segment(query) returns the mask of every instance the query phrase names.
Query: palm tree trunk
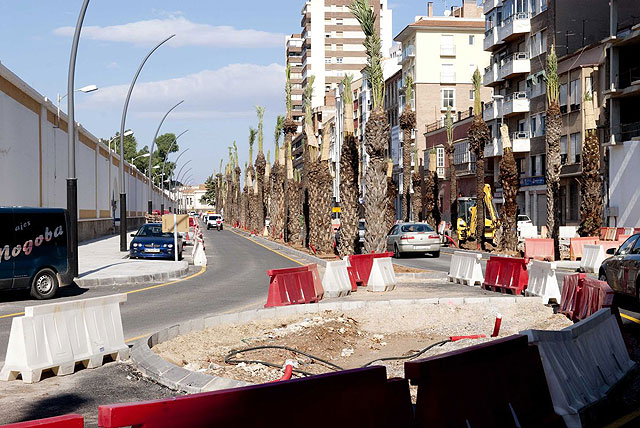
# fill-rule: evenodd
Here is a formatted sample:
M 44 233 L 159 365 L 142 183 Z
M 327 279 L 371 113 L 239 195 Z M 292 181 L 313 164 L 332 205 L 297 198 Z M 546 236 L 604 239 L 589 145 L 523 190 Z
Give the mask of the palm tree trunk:
M 264 185 L 266 162 L 264 154 L 259 150 L 256 160 L 255 166 L 257 178 L 256 208 L 256 229 L 258 234 L 262 234 L 265 225 L 264 214 Z
M 359 165 L 358 151 L 355 138 L 353 134 L 345 134 L 340 159 L 340 203 L 341 207 L 340 224 L 340 228 L 339 253 L 341 257 L 355 254 L 358 240 L 358 197 L 359 193 L 357 180 Z
M 551 236 L 554 240 L 554 251 L 556 260 L 560 260 L 559 241 L 559 226 L 560 221 L 559 214 L 559 179 L 561 166 L 560 151 L 560 137 L 562 126 L 562 121 L 560 109 L 556 102 L 552 102 L 547 108 L 546 123 L 546 132 L 545 134 L 547 154 L 547 166 L 546 175 L 547 187 L 546 191 L 547 195 L 547 226 Z
M 501 129 L 501 135 L 503 147 L 503 155 L 500 164 L 500 181 L 503 189 L 504 201 L 501 218 L 502 236 L 501 244 L 503 249 L 509 251 L 513 252 L 517 251 L 518 240 L 517 233 L 517 196 L 519 185 L 518 173 L 512 149 L 507 126 L 503 125 Z
M 602 225 L 602 203 L 603 199 L 602 188 L 602 182 L 600 174 L 600 144 L 595 129 L 587 129 L 582 154 L 582 175 L 580 179 L 581 187 L 581 196 L 582 202 L 580 208 L 581 221 L 579 230 L 580 236 L 598 236 L 600 228 Z
M 484 205 L 484 178 L 485 174 L 484 161 L 484 149 L 486 144 L 489 140 L 489 130 L 481 115 L 483 113 L 480 112 L 475 115 L 472 123 L 469 129 L 468 134 L 471 149 L 475 155 L 476 159 L 476 231 L 469 230 L 470 235 L 475 232 L 476 242 L 484 249 L 485 208 Z
M 389 128 L 385 114 L 382 108 L 377 108 L 371 114 L 365 129 L 366 148 L 369 158 L 365 179 L 366 186 L 365 205 L 365 252 L 384 252 L 386 248 L 386 224 L 379 220 L 384 217 L 388 205 L 387 198 L 387 163 L 385 159 L 385 152 L 389 138 Z
M 411 202 L 413 214 L 413 221 L 419 222 L 423 220 L 423 197 L 422 193 L 423 187 L 423 181 L 422 177 L 419 172 L 414 172 L 412 176 L 413 190 L 413 194 L 411 198 Z
M 411 110 L 409 105 L 407 105 L 401 116 L 399 121 L 403 132 L 402 152 L 403 172 L 402 212 L 400 218 L 404 221 L 408 221 L 410 216 L 409 215 L 411 178 L 412 180 L 411 171 L 412 146 L 411 130 L 415 128 L 415 124 L 416 118 L 415 113 Z

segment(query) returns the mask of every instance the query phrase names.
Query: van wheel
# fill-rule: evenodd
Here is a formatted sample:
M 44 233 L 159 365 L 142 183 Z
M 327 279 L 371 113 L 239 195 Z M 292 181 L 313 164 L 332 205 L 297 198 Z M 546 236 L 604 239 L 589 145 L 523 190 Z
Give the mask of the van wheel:
M 54 297 L 59 287 L 59 282 L 56 273 L 52 270 L 47 268 L 43 268 L 33 277 L 30 294 L 36 299 L 42 300 Z

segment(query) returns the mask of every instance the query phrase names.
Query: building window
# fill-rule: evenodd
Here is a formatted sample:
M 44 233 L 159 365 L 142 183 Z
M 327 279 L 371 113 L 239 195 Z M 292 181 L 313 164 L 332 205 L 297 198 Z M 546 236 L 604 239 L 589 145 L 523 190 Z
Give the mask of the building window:
M 546 114 L 542 114 L 541 117 L 541 135 L 545 135 L 546 133 Z
M 442 105 L 442 109 L 447 109 L 447 107 L 452 107 L 450 108 L 455 109 L 455 104 L 454 100 L 455 96 L 455 90 L 453 89 L 442 89 L 441 91 Z
M 537 175 L 537 174 L 536 167 L 537 169 L 536 161 L 536 157 L 537 156 L 533 155 L 531 156 L 530 157 L 530 176 L 533 177 Z
M 535 137 L 536 136 L 537 126 L 537 118 L 534 116 L 533 115 L 530 119 L 530 133 L 531 137 Z
M 570 103 L 573 110 L 578 109 L 581 103 L 580 84 L 580 80 L 576 79 L 571 81 L 569 90 L 570 94 Z
M 342 51 L 343 49 L 343 44 L 337 44 L 336 46 L 336 50 L 338 51 Z
M 343 25 L 343 19 L 339 18 L 337 18 L 336 21 L 336 25 Z
M 337 59 L 336 57 L 336 61 L 338 64 L 342 64 L 343 62 L 343 58 L 339 57 Z
M 332 58 L 330 57 L 326 57 L 325 60 L 325 64 L 331 64 L 332 62 Z
M 560 137 L 560 147 L 561 165 L 565 165 L 567 162 L 567 144 L 568 140 L 566 135 Z
M 436 164 L 438 177 L 442 179 L 445 178 L 445 172 L 444 174 L 445 166 L 445 151 L 444 147 L 437 147 L 436 150 L 437 157 Z
M 581 155 L 581 146 L 580 133 L 572 133 L 570 136 L 570 146 L 572 161 L 571 163 L 579 163 Z
M 560 84 L 559 89 L 559 102 L 561 113 L 566 113 L 567 111 L 567 84 Z
M 469 45 L 473 45 L 474 43 L 475 36 L 473 35 L 469 35 Z
M 475 90 L 469 90 L 469 99 L 473 101 L 474 99 L 475 94 Z

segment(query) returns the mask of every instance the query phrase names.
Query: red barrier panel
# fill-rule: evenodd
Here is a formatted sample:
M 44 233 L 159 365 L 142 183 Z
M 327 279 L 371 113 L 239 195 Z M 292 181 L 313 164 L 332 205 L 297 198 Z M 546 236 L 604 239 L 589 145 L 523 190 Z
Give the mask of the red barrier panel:
M 481 287 L 488 290 L 519 295 L 526 289 L 528 282 L 528 273 L 526 269 L 526 260 L 522 258 L 515 258 L 491 256 L 486 266 L 485 281 Z
M 579 258 L 581 259 L 582 257 L 584 245 L 596 245 L 598 241 L 598 237 L 577 237 L 575 238 L 570 238 L 570 258 L 575 261 Z
M 614 240 L 619 240 L 622 235 L 625 235 L 625 228 L 623 227 L 619 227 L 617 228 L 616 229 L 616 234 Z M 628 239 L 628 236 L 627 237 Z
M 613 248 L 617 249 L 624 241 L 607 241 L 599 240 L 596 245 L 601 245 L 605 254 L 608 249 Z
M 537 347 L 528 345 L 527 335 L 515 335 L 428 358 L 404 363 L 405 375 L 418 389 L 415 409 L 416 427 L 565 427 L 563 420 L 555 414 L 539 353 Z
M 265 307 L 269 307 L 318 302 L 323 297 L 323 291 L 321 283 L 318 285 L 319 278 L 317 265 L 313 264 L 299 267 L 268 270 L 267 274 L 270 278 L 268 297 Z
M 573 319 L 575 311 L 577 310 L 578 298 L 580 291 L 583 286 L 584 279 L 587 275 L 583 273 L 578 273 L 580 274 L 566 275 L 563 280 L 559 313 L 565 314 L 568 318 Z
M 349 277 L 349 278 L 351 285 L 351 291 L 356 293 L 357 289 L 357 284 L 358 282 L 357 275 L 354 268 L 351 266 L 347 266 L 347 270 Z
M 84 424 L 83 415 L 72 414 L 68 415 L 29 421 L 6 425 L 2 425 L 3 428 L 26 428 L 30 427 L 53 428 L 83 428 Z
M 379 258 L 392 257 L 394 253 L 388 252 L 386 253 L 377 253 L 354 255 L 349 256 L 349 262 L 354 270 L 356 274 L 356 281 L 362 284 L 362 286 L 367 286 L 374 258 Z
M 585 319 L 602 308 L 611 306 L 613 302 L 614 292 L 606 282 L 597 280 L 589 277 L 582 278 L 583 285 L 578 295 L 576 311 L 574 313 L 574 321 L 579 321 Z
M 554 239 L 525 238 L 525 258 L 529 258 L 542 261 L 554 261 Z
M 187 427 L 191 428 L 226 427 L 370 427 L 409 426 L 412 416 L 408 382 L 404 380 L 387 381 L 386 369 L 380 365 L 363 369 L 348 370 L 286 381 L 190 395 L 161 400 L 136 403 L 118 404 L 99 407 L 98 426 L 105 428 L 133 426 L 139 428 Z M 366 400 L 354 399 L 367 396 Z

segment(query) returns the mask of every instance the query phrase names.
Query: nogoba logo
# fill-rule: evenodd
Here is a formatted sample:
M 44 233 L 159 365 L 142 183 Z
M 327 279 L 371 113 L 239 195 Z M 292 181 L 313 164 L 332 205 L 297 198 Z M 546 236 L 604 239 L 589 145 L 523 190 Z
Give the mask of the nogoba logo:
M 27 240 L 23 245 L 19 244 L 12 248 L 8 245 L 4 245 L 4 247 L 0 248 L 0 264 L 3 260 L 7 261 L 18 256 L 22 253 L 25 255 L 29 255 L 32 251 L 34 247 L 38 247 L 44 243 L 42 242 L 48 242 L 63 235 L 63 226 L 58 226 L 52 231 L 46 226 L 44 233 L 31 240 Z

